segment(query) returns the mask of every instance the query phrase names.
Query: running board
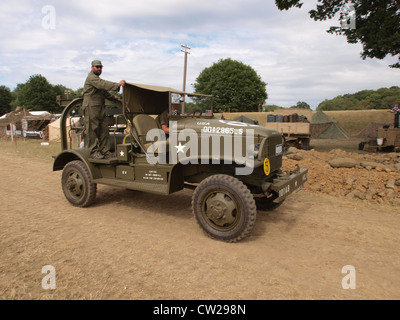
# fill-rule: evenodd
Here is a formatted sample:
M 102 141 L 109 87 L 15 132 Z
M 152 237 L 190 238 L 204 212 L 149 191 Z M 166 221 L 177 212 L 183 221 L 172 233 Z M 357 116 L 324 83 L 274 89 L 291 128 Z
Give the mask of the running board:
M 119 179 L 100 178 L 92 181 L 93 183 L 100 184 L 124 188 L 134 190 L 153 193 L 167 195 L 169 194 L 169 184 L 149 183 L 146 182 L 130 181 Z

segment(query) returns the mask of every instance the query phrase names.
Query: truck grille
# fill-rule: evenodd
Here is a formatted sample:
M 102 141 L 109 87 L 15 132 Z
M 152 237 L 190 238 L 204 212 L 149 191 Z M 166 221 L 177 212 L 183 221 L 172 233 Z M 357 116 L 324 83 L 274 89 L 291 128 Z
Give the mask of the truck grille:
M 281 135 L 277 135 L 269 138 L 268 155 L 269 157 L 278 156 L 282 154 L 283 140 Z
M 261 159 L 268 157 L 269 158 L 281 155 L 283 144 L 282 138 L 279 134 L 275 136 L 271 136 L 267 138 L 265 138 L 263 142 L 261 144 Z

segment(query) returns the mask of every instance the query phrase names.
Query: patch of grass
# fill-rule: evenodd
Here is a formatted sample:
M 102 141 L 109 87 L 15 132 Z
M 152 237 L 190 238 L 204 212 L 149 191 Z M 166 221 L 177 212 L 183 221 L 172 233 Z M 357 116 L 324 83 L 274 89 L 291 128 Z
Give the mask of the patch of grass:
M 325 111 L 323 112 L 333 119 L 339 122 L 342 127 L 346 130 L 352 135 L 357 135 L 361 131 L 367 127 L 370 123 L 387 124 L 394 124 L 394 114 L 387 110 L 347 110 L 345 111 Z
M 360 138 L 352 137 L 348 139 L 311 139 L 310 144 L 311 148 L 319 152 L 328 152 L 334 149 L 339 149 L 343 150 L 347 152 L 358 153 L 364 154 L 368 152 L 358 150 L 359 143 L 366 140 L 364 138 Z
M 0 148 L 2 152 L 13 153 L 25 158 L 29 158 L 33 157 L 38 158 L 45 160 L 51 161 L 53 160 L 52 156 L 57 154 L 61 152 L 61 144 L 58 142 L 55 143 L 53 142 L 48 145 L 42 145 L 43 140 L 26 140 L 18 139 L 13 142 L 9 140 L 0 140 Z

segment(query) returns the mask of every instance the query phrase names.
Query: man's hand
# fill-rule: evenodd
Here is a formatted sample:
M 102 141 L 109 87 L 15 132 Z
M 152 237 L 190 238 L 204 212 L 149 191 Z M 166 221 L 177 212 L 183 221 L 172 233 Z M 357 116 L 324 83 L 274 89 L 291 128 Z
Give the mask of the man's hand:
M 126 81 L 125 80 L 121 80 L 118 84 L 118 92 L 120 91 L 121 85 L 122 87 L 126 85 Z

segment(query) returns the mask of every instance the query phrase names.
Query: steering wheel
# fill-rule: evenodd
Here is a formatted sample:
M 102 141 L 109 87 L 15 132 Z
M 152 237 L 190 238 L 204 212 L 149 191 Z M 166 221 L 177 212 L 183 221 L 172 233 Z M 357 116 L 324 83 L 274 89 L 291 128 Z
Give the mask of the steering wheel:
M 197 116 L 200 116 L 202 115 L 202 110 L 198 109 L 193 110 L 192 112 L 188 113 L 188 115 L 192 115 L 195 116 L 197 112 L 198 113 L 200 114 Z

